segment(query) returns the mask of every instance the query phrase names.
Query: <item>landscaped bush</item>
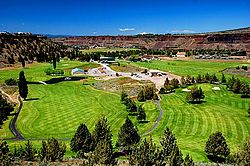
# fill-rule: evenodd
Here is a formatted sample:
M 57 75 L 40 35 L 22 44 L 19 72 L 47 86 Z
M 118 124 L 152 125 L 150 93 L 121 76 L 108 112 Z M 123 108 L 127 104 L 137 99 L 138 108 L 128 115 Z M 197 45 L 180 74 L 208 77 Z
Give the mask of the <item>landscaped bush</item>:
M 10 86 L 13 85 L 17 85 L 17 80 L 16 80 L 12 78 L 5 80 L 5 84 Z
M 47 68 L 47 70 L 46 68 L 44 72 L 47 74 L 45 75 L 63 75 L 64 73 L 65 72 L 61 69 L 57 69 Z

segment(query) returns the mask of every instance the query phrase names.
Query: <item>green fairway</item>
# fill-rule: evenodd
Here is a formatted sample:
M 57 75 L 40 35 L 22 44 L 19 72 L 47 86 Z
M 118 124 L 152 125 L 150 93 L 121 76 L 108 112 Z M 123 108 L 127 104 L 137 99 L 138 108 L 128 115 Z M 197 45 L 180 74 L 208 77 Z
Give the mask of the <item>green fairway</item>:
M 119 51 L 117 52 L 122 51 L 128 51 L 133 50 L 137 50 L 139 49 L 129 48 L 120 48 L 117 47 L 113 48 L 98 48 L 88 49 L 80 50 L 80 52 L 84 54 L 85 53 L 101 52 L 114 52 Z
M 174 94 L 162 95 L 161 105 L 164 110 L 163 117 L 159 125 L 152 134 L 155 141 L 159 143 L 160 137 L 167 125 L 171 129 L 176 136 L 179 145 L 184 154 L 190 153 L 195 161 L 207 161 L 206 156 L 204 151 L 206 142 L 210 134 L 216 131 L 221 131 L 225 137 L 232 151 L 235 151 L 238 145 L 242 144 L 245 139 L 250 136 L 250 120 L 247 113 L 250 103 L 249 99 L 241 99 L 240 96 L 227 91 L 224 86 L 219 86 L 223 89 L 220 91 L 212 91 L 211 89 L 213 86 L 209 84 L 200 85 L 205 92 L 205 102 L 201 104 L 195 104 L 195 105 L 187 103 L 186 98 L 187 92 L 183 92 L 179 90 Z
M 48 85 L 29 85 L 30 93 L 29 98 L 39 98 L 36 100 L 24 101 L 24 106 L 19 116 L 17 123 L 17 127 L 21 132 L 25 138 L 47 138 L 51 137 L 62 138 L 71 138 L 76 130 L 80 123 L 86 123 L 90 130 L 93 130 L 95 122 L 102 116 L 106 116 L 111 125 L 111 129 L 115 137 L 116 136 L 120 127 L 123 123 L 127 114 L 125 107 L 120 101 L 120 95 L 94 89 L 88 85 L 83 85 L 79 82 L 65 82 L 61 83 Z M 146 103 L 145 105 L 149 118 L 153 122 L 147 124 L 140 125 L 139 129 L 143 132 L 149 129 L 156 118 L 158 112 L 155 108 L 154 104 Z M 153 112 L 151 117 L 149 110 Z M 136 122 L 135 117 L 131 118 Z
M 156 69 L 164 71 L 168 71 L 168 72 L 182 76 L 188 76 L 186 75 L 196 76 L 199 74 L 206 74 L 207 72 L 212 74 L 215 73 L 219 74 L 219 72 L 226 68 L 233 67 L 241 66 L 242 65 L 246 65 L 246 63 L 225 61 L 223 62 L 201 61 L 188 61 L 182 60 L 168 61 L 163 60 L 159 61 L 143 62 L 138 62 L 130 63 L 136 66 L 144 67 L 152 69 Z M 237 76 L 239 77 L 250 83 L 250 78 L 243 77 Z

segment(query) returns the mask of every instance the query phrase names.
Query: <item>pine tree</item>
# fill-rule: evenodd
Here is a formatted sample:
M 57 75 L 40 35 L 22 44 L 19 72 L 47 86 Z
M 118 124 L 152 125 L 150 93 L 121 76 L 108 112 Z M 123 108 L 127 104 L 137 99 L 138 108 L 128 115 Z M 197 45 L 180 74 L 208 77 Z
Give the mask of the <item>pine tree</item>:
M 31 161 L 35 159 L 35 156 L 37 152 L 35 148 L 34 149 L 32 143 L 28 140 L 26 144 L 25 145 L 24 150 L 24 154 L 23 158 L 26 160 Z
M 144 102 L 145 100 L 145 92 L 142 88 L 138 93 L 137 100 L 141 102 Z
M 140 134 L 139 136 L 137 128 L 133 125 L 133 124 L 131 120 L 127 117 L 124 124 L 122 125 L 118 134 L 118 140 L 116 145 L 119 147 L 127 148 L 130 149 L 132 145 L 137 144 L 140 140 Z
M 138 111 L 137 120 L 141 121 L 142 120 L 146 120 L 146 115 L 145 111 L 142 106 L 141 104 L 138 108 Z
M 4 123 L 2 122 L 8 119 L 6 118 L 10 115 L 10 111 L 11 113 L 14 109 L 14 106 L 7 101 L 3 96 L 1 92 L 0 93 L 0 129 L 2 124 Z
M 72 151 L 77 152 L 81 150 L 82 153 L 88 153 L 92 148 L 91 149 L 92 142 L 92 138 L 91 134 L 88 129 L 86 125 L 84 124 L 80 124 L 80 125 L 77 130 L 73 138 L 72 139 L 70 144 L 71 148 Z
M 18 85 L 19 89 L 19 93 L 22 98 L 26 99 L 28 94 L 28 88 L 26 79 L 23 71 L 22 70 L 19 74 L 19 80 Z
M 218 132 L 211 134 L 209 137 L 208 141 L 206 143 L 205 151 L 207 155 L 212 155 L 214 157 L 222 157 L 226 158 L 230 153 L 230 149 L 229 149 L 225 139 L 221 132 Z
M 57 160 L 62 160 L 64 155 L 66 151 L 66 147 L 65 143 L 63 143 L 54 138 L 50 138 L 52 139 L 48 139 L 48 141 L 42 141 L 42 147 L 40 151 L 40 157 L 42 161 L 44 160 L 48 161 L 52 161 L 53 162 Z
M 54 54 L 52 61 L 53 63 L 53 68 L 56 69 L 56 58 Z
M 129 159 L 129 163 L 135 165 L 144 166 L 148 166 L 155 165 L 158 161 L 157 162 L 158 156 L 158 154 L 157 147 L 153 144 L 152 139 L 151 137 L 149 141 L 148 142 L 145 138 L 138 148 L 135 147 L 130 155 Z
M 189 154 L 185 157 L 184 161 L 183 166 L 194 166 L 194 164 L 193 160 L 191 156 L 189 156 Z
M 176 140 L 174 136 L 170 130 L 171 129 L 167 128 L 166 129 L 160 143 L 162 148 L 160 153 L 161 155 L 160 159 L 160 163 L 163 163 L 173 165 L 178 165 L 182 163 L 183 162 L 182 155 L 177 145 Z
M 95 128 L 92 135 L 93 135 L 93 143 L 95 148 L 96 146 L 101 140 L 106 139 L 111 140 L 112 136 L 112 134 L 110 130 L 110 127 L 108 123 L 106 118 L 105 117 L 101 117 L 98 121 L 95 126 Z
M 100 140 L 97 144 L 95 149 L 93 153 L 93 159 L 95 164 L 104 165 L 114 165 L 115 163 L 115 159 L 113 157 L 113 151 L 112 142 L 111 138 L 106 137 L 105 139 Z
M 124 103 L 125 103 L 126 98 L 127 100 L 128 95 L 123 91 L 122 90 L 121 97 L 121 102 Z
M 226 79 L 225 75 L 222 73 L 221 83 L 225 84 L 227 82 Z

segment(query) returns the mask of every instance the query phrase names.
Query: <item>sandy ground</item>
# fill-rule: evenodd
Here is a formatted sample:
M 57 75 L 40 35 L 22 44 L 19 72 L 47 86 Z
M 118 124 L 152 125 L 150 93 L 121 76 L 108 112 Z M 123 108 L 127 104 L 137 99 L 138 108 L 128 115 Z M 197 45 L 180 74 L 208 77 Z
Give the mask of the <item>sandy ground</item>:
M 178 79 L 179 81 L 181 78 L 182 77 L 166 72 L 165 71 L 166 75 L 160 76 L 156 76 L 152 77 L 148 75 L 140 73 L 141 72 L 135 72 L 133 76 L 131 76 L 131 73 L 121 72 L 117 72 L 113 70 L 108 66 L 104 64 L 101 64 L 102 66 L 103 71 L 102 69 L 101 71 L 97 68 L 90 69 L 88 75 L 98 77 L 102 77 L 103 80 L 109 80 L 107 79 L 117 78 L 116 73 L 117 73 L 120 75 L 118 76 L 129 77 L 136 80 L 148 80 L 152 82 L 156 85 L 156 87 L 158 90 L 163 86 L 166 79 L 167 77 L 170 81 L 171 80 L 174 78 Z

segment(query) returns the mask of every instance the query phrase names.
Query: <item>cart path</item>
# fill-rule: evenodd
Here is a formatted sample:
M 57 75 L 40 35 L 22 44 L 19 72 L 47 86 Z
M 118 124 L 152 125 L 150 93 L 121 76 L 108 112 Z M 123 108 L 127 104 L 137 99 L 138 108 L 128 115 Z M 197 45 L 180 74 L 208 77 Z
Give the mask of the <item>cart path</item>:
M 15 137 L 8 140 L 24 140 L 24 138 L 21 134 L 17 129 L 16 126 L 16 122 L 19 114 L 23 106 L 23 104 L 22 100 L 20 96 L 18 96 L 19 106 L 15 114 L 13 119 L 11 119 L 9 129 L 10 127 L 10 129 L 14 136 Z
M 163 110 L 160 104 L 160 100 L 156 100 L 158 101 L 155 101 L 155 103 L 160 111 L 160 114 L 157 119 L 153 126 L 146 132 L 141 135 L 141 136 L 145 136 L 151 133 L 152 133 L 152 132 L 158 125 L 163 115 Z

